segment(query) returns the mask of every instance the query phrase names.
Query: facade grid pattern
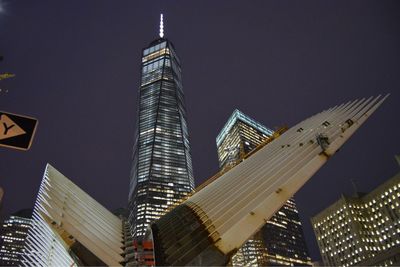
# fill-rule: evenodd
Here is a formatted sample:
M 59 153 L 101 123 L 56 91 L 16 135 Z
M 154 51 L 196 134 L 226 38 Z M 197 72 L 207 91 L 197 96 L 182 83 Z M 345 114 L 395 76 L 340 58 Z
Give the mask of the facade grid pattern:
M 141 85 L 139 91 L 139 103 L 137 131 L 133 154 L 133 162 L 130 181 L 129 203 L 131 231 L 134 238 L 140 240 L 145 234 L 150 223 L 159 218 L 171 206 L 182 200 L 194 187 L 194 182 L 186 114 L 182 84 L 180 61 L 171 42 L 164 38 L 161 38 L 152 42 L 149 47 L 143 50 Z
M 1 230 L 1 234 L 0 261 L 0 266 L 20 266 L 23 260 L 22 256 L 24 252 L 25 241 L 32 223 L 31 219 L 31 215 L 32 211 L 22 210 L 22 211 L 10 216 L 8 219 L 4 220 L 3 225 Z
M 391 266 L 400 264 L 400 220 L 400 172 L 398 174 L 368 194 L 361 194 L 359 193 L 354 196 L 342 196 L 339 200 L 321 212 L 311 219 L 324 265 L 341 266 L 364 265 Z
M 242 246 L 232 258 L 232 265 L 239 266 L 292 265 L 310 265 L 311 261 L 306 246 L 300 220 L 294 199 L 290 198 L 285 204 L 259 231 Z M 225 125 L 216 139 L 220 169 L 231 168 L 240 162 L 244 156 L 252 151 L 272 136 L 274 132 L 238 110 L 235 110 Z

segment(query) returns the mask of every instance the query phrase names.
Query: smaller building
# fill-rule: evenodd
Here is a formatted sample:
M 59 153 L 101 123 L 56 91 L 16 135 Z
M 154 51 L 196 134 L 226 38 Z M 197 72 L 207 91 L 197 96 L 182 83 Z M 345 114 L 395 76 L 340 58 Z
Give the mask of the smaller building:
M 248 153 L 255 149 L 273 135 L 274 131 L 268 128 L 236 109 L 232 114 L 218 135 L 216 139 L 220 169 L 235 165 Z
M 363 194 L 359 193 L 354 196 L 346 196 L 342 195 L 340 199 L 311 219 L 324 265 L 335 266 L 369 265 L 382 266 L 400 265 L 400 172 L 368 194 Z
M 24 252 L 25 241 L 28 234 L 28 231 L 31 227 L 31 223 L 32 209 L 25 209 L 12 214 L 9 218 L 5 220 L 2 226 L 1 233 L 0 263 L 0 266 L 20 266 L 22 262 L 22 255 Z
M 301 223 L 294 198 L 292 197 L 280 208 L 278 212 L 267 221 L 265 225 L 240 248 L 237 251 L 232 257 L 231 262 L 232 266 L 271 266 L 282 265 L 291 266 L 295 265 L 310 266 L 311 262 L 305 242 Z M 226 171 L 232 168 L 264 146 L 271 142 L 285 131 L 286 127 L 273 131 L 237 109 L 232 114 L 217 137 L 216 142 L 218 151 L 219 165 L 222 172 Z

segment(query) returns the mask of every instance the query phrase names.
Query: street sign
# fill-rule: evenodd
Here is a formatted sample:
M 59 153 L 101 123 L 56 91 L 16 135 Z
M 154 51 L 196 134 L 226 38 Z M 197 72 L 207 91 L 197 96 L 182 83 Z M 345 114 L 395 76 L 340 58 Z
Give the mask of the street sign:
M 37 119 L 21 115 L 13 114 L 0 111 L 0 146 L 8 147 L 23 150 L 27 150 L 30 148 L 36 129 L 38 123 Z

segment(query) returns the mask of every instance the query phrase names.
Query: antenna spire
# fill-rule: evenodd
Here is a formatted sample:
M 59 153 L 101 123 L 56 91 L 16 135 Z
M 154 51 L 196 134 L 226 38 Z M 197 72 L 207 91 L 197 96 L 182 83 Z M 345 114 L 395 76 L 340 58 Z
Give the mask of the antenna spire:
M 163 18 L 163 14 L 160 14 L 160 27 L 159 34 L 160 38 L 163 38 L 164 36 L 164 27 Z

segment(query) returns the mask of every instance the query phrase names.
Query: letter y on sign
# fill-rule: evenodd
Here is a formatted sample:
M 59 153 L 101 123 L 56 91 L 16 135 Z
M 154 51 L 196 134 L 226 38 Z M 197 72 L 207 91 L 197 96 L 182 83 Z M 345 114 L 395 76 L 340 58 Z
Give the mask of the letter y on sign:
M 0 140 L 24 134 L 26 134 L 26 132 L 21 128 L 13 121 L 7 116 L 3 114 L 0 117 Z

